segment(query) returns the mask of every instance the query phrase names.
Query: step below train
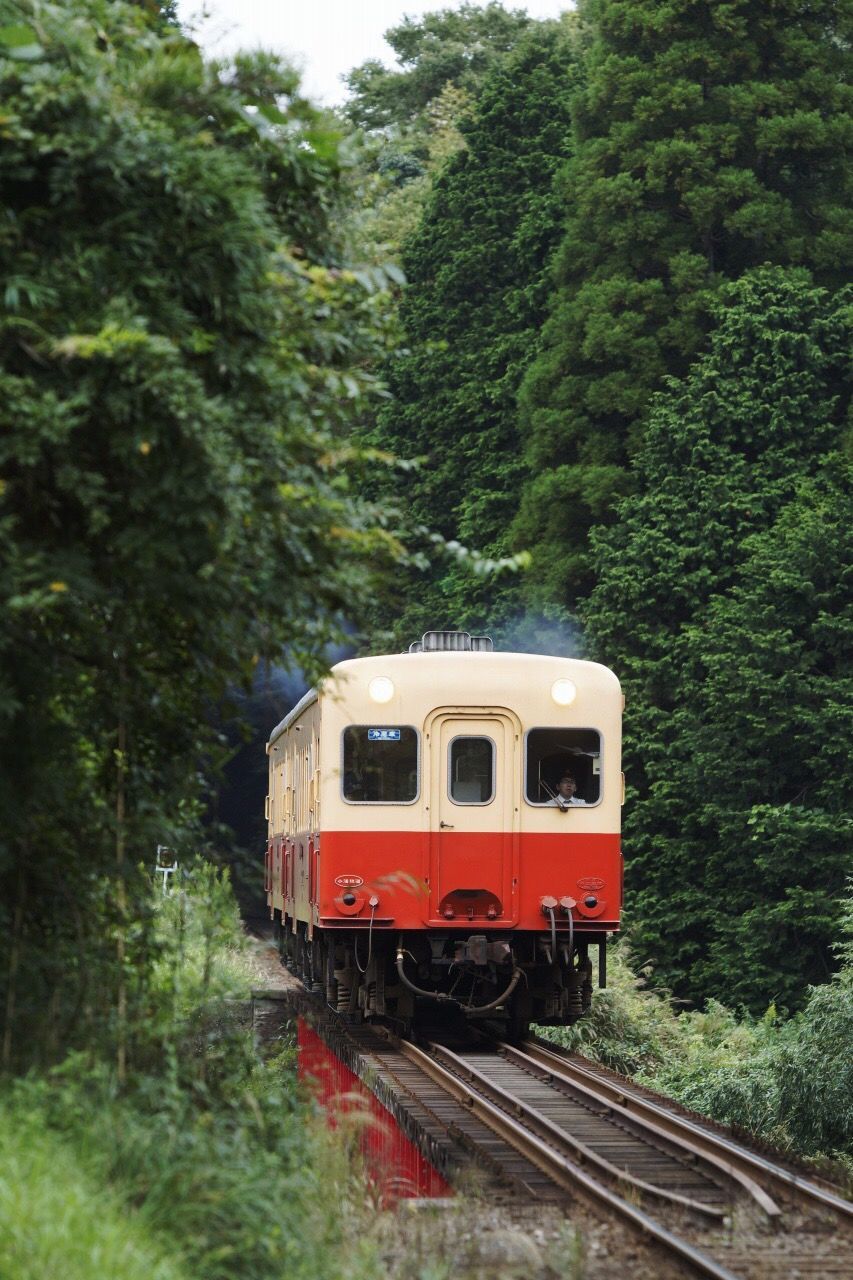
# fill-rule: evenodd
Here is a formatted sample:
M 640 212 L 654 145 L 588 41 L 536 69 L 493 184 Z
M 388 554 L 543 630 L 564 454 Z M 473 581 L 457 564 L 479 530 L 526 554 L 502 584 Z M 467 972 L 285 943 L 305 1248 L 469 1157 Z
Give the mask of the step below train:
M 511 1039 L 523 1036 L 529 1024 L 570 1025 L 589 1008 L 593 984 L 591 945 L 597 951 L 599 986 L 605 983 L 605 942 L 619 927 L 622 892 L 620 821 L 623 786 L 620 755 L 623 699 L 617 677 L 604 666 L 575 659 L 494 651 L 490 639 L 461 632 L 429 632 L 406 653 L 343 661 L 285 717 L 270 736 L 265 884 L 268 906 L 285 960 L 337 1010 L 353 1019 L 382 1020 L 403 1033 L 417 1023 L 489 1020 Z

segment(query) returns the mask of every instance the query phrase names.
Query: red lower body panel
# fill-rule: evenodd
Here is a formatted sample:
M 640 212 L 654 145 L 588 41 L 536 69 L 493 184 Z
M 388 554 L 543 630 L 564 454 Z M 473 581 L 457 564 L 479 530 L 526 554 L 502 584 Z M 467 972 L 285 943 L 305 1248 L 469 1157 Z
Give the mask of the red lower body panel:
M 310 919 L 323 927 L 367 926 L 371 915 L 370 897 L 378 899 L 374 911 L 374 927 L 410 931 L 429 927 L 543 930 L 542 898 L 574 899 L 572 914 L 576 928 L 611 931 L 618 928 L 622 894 L 622 861 L 618 834 L 534 834 L 472 833 L 353 832 L 323 831 L 309 857 L 303 856 L 305 882 L 304 894 L 296 882 L 285 903 L 287 914 L 305 920 L 310 894 Z M 307 854 L 307 837 L 297 839 Z

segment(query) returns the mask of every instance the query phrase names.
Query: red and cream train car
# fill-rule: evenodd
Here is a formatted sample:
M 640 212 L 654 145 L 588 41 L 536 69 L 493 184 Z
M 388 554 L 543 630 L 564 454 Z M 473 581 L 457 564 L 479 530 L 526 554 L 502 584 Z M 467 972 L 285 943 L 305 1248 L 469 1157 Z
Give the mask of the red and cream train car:
M 618 929 L 622 890 L 620 840 L 622 695 L 615 674 L 601 665 L 565 658 L 492 651 L 491 641 L 459 632 L 430 632 L 407 653 L 342 661 L 276 728 L 270 737 L 266 897 L 286 958 L 342 1012 L 410 1027 L 419 1011 L 453 1010 L 457 1017 L 502 1019 L 509 1034 L 520 1035 L 529 1022 L 569 1024 L 589 1006 L 593 985 L 589 944 L 598 944 L 600 984 L 607 935 Z

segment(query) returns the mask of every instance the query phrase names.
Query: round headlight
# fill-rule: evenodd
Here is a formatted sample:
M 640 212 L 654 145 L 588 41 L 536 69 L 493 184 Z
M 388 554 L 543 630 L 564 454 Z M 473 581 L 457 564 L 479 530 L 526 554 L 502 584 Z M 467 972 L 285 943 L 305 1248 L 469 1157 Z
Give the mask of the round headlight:
M 370 681 L 368 688 L 369 696 L 374 702 L 382 704 L 389 702 L 393 697 L 395 692 L 395 688 L 391 679 L 386 677 L 377 677 Z
M 575 700 L 577 692 L 576 685 L 570 679 L 559 679 L 551 686 L 551 695 L 555 703 L 560 706 L 568 706 Z

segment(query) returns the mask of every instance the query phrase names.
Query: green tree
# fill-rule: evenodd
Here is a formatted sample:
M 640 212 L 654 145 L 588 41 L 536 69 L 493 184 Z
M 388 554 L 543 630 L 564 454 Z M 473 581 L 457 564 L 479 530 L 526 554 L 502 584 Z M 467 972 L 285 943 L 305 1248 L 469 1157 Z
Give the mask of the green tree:
M 467 3 L 414 18 L 408 17 L 384 34 L 397 56 L 397 69 L 390 69 L 374 59 L 354 69 L 346 79 L 351 94 L 342 111 L 349 122 L 363 131 L 354 146 L 353 207 L 349 217 L 349 232 L 354 255 L 368 263 L 398 259 L 403 242 L 414 231 L 422 215 L 434 176 L 453 154 L 465 145 L 458 125 L 472 109 L 478 91 L 491 70 L 510 53 L 532 23 L 523 10 L 508 11 L 494 1 L 484 6 Z
M 455 8 L 446 8 L 417 17 L 406 16 L 398 25 L 387 30 L 383 36 L 396 55 L 399 69 L 390 69 L 374 58 L 353 69 L 345 78 L 350 95 L 343 110 L 356 126 L 370 130 L 413 125 L 449 83 L 475 94 L 490 70 L 514 47 L 532 20 L 522 9 L 507 10 L 495 0 L 483 6 L 466 2 Z
M 789 1007 L 802 1001 L 807 985 L 825 981 L 831 971 L 831 951 L 838 929 L 838 898 L 849 870 L 853 828 L 846 747 L 853 729 L 853 622 L 848 604 L 853 596 L 853 470 L 835 455 L 817 477 L 805 479 L 769 529 L 746 540 L 738 583 L 729 596 L 714 598 L 701 622 L 694 621 L 685 636 L 685 655 L 695 695 L 689 714 L 684 703 L 674 714 L 677 762 L 672 781 L 679 787 L 681 804 L 693 811 L 682 856 L 706 860 L 700 887 L 717 909 L 706 933 L 708 951 L 691 966 L 690 982 L 705 994 L 722 992 L 758 1011 L 770 998 Z
M 844 159 L 851 137 L 849 69 L 850 5 L 783 0 L 770 6 L 745 0 L 724 4 L 696 0 L 586 0 L 580 11 L 593 31 L 585 86 L 574 102 L 576 147 L 561 182 L 569 220 L 557 260 L 556 288 L 540 354 L 528 373 L 521 400 L 530 471 L 514 536 L 533 551 L 532 599 L 574 601 L 592 585 L 587 533 L 591 525 L 609 519 L 614 503 L 630 483 L 628 465 L 642 438 L 649 396 L 668 375 L 682 375 L 705 344 L 712 299 L 725 281 L 763 263 L 808 266 L 822 284 L 843 280 L 849 258 L 849 166 Z
M 813 287 L 807 272 L 762 268 L 722 292 L 708 354 L 654 401 L 645 445 L 636 459 L 637 492 L 619 506 L 617 524 L 593 537 L 599 583 L 583 609 L 591 647 L 615 666 L 627 691 L 626 758 L 630 800 L 626 813 L 626 859 L 632 933 L 636 949 L 681 996 L 698 999 L 711 995 L 760 1010 L 773 998 L 793 1006 L 810 983 L 826 979 L 849 847 L 850 815 L 842 753 L 853 715 L 850 657 L 850 470 L 840 454 L 849 402 L 846 363 L 850 342 L 850 300 Z
M 299 95 L 293 70 L 268 57 L 206 66 L 197 48 L 146 8 L 101 0 L 56 4 L 0 0 L 1 191 L 0 272 L 6 284 L 0 311 L 0 751 L 0 886 L 0 970 L 4 971 L 2 1066 L 52 1052 L 117 1020 L 120 1052 L 134 996 L 130 959 L 148 944 L 135 914 L 133 867 L 151 861 L 155 845 L 197 838 L 211 769 L 222 749 L 209 721 L 229 685 L 247 682 L 258 659 L 287 653 L 316 672 L 319 651 L 363 576 L 364 553 L 394 544 L 353 501 L 341 440 L 376 383 L 362 368 L 384 343 L 364 287 L 351 275 L 317 261 L 330 255 L 329 216 L 339 200 L 337 135 Z
M 425 110 L 423 126 L 403 133 L 375 134 L 363 139 L 356 152 L 357 162 L 353 168 L 353 198 L 347 222 L 351 255 L 368 265 L 386 265 L 391 262 L 398 268 L 403 244 L 417 231 L 431 192 L 433 179 L 457 152 L 467 145 L 459 124 L 473 109 L 473 98 L 465 91 L 449 83 Z M 394 283 L 401 286 L 406 279 L 399 269 Z
M 436 177 L 423 219 L 406 246 L 403 262 L 408 282 L 401 305 L 404 347 L 389 365 L 390 400 L 368 441 L 401 456 L 427 455 L 423 465 L 396 483 L 412 519 L 451 540 L 458 538 L 496 558 L 504 555 L 522 473 L 514 399 L 524 371 L 535 351 L 549 290 L 548 260 L 561 228 L 561 205 L 551 188 L 554 171 L 567 154 L 570 136 L 568 99 L 580 76 L 572 23 L 535 23 L 506 61 L 492 71 L 479 94 L 474 115 L 461 126 L 466 145 Z M 432 625 L 492 626 L 512 609 L 512 589 L 476 575 L 477 563 L 443 557 L 424 574 L 411 574 L 403 590 L 403 611 L 395 632 L 397 639 L 415 636 Z

